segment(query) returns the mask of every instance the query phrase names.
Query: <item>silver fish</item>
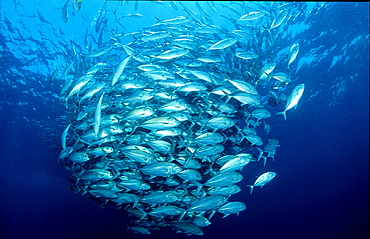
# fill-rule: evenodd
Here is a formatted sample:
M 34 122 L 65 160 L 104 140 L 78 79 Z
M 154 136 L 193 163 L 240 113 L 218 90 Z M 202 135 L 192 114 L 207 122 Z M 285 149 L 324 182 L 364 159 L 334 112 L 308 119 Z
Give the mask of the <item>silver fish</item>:
M 63 151 L 64 150 L 66 149 L 66 143 L 68 131 L 71 125 L 70 123 L 63 132 L 61 138 Z
M 229 202 L 225 204 L 219 208 L 218 207 L 217 212 L 224 214 L 223 218 L 224 218 L 231 214 L 240 214 L 238 213 L 246 209 L 246 205 L 242 202 L 236 201 L 234 202 Z
M 95 136 L 98 136 L 99 132 L 99 129 L 101 121 L 101 116 L 102 102 L 104 95 L 104 93 L 103 93 L 100 98 L 96 107 L 95 113 L 94 116 L 94 130 Z
M 288 56 L 288 70 L 290 65 L 294 60 L 295 60 L 298 54 L 299 50 L 299 43 L 296 43 L 292 45 L 289 51 Z
M 250 189 L 250 193 L 251 195 L 253 191 L 253 187 L 258 186 L 262 188 L 262 187 L 273 179 L 276 175 L 276 173 L 274 172 L 267 172 L 259 176 L 256 180 L 253 185 L 246 185 L 252 189 Z
M 286 105 L 284 111 L 276 113 L 278 114 L 282 114 L 285 120 L 287 119 L 286 116 L 286 111 L 293 108 L 293 107 L 296 109 L 298 103 L 303 94 L 305 86 L 305 84 L 300 84 L 294 88 L 292 92 L 287 99 Z
M 124 59 L 118 66 L 115 73 L 114 74 L 111 85 L 113 86 L 115 85 L 122 74 L 122 73 L 126 66 L 128 62 L 132 57 L 132 55 L 130 55 Z
M 238 39 L 234 38 L 228 38 L 221 40 L 211 46 L 207 49 L 207 51 L 214 50 L 222 50 L 233 45 L 237 42 L 238 42 Z

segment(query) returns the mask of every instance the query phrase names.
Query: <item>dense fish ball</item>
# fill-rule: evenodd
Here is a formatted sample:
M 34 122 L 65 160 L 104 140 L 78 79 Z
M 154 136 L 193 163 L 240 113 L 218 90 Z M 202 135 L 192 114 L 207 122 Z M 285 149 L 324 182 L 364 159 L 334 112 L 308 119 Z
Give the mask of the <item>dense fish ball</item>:
M 63 75 L 74 65 L 78 66 L 74 80 L 66 82 L 59 95 L 65 105 L 71 121 L 62 134 L 62 149 L 60 159 L 65 168 L 71 171 L 70 188 L 76 192 L 93 200 L 104 206 L 112 206 L 134 217 L 132 229 L 135 233 L 148 234 L 159 228 L 169 226 L 180 232 L 196 235 L 204 235 L 202 228 L 209 226 L 214 213 L 226 216 L 238 214 L 247 208 L 243 202 L 229 200 L 232 195 L 248 189 L 237 185 L 243 180 L 242 169 L 254 163 L 263 167 L 268 157 L 274 158 L 279 140 L 265 138 L 271 129 L 267 121 L 272 115 L 269 110 L 272 100 L 276 105 L 283 101 L 282 91 L 291 80 L 289 69 L 277 69 L 279 43 L 274 45 L 273 37 L 285 32 L 286 20 L 298 11 L 293 3 L 285 10 L 284 3 L 272 5 L 255 4 L 254 9 L 261 5 L 261 10 L 249 12 L 246 7 L 239 11 L 235 8 L 226 6 L 239 14 L 240 19 L 232 21 L 234 29 L 215 26 L 209 14 L 196 2 L 199 15 L 181 3 L 187 15 L 165 20 L 134 33 L 121 33 L 113 31 L 106 22 L 100 33 L 108 35 L 108 40 L 70 64 Z M 304 91 L 304 84 L 300 84 L 287 99 L 286 108 L 281 114 L 286 118 L 286 111 L 296 106 Z M 255 186 L 262 187 L 277 175 L 273 172 L 267 172 L 259 177 L 253 184 L 249 183 L 250 194 Z M 288 53 L 288 67 L 292 67 L 300 49 L 298 43 L 294 43 Z M 121 18 L 142 18 L 141 14 L 130 14 Z M 96 33 L 103 23 L 100 16 L 96 23 Z M 115 24 L 122 30 L 121 20 L 116 17 Z M 209 7 L 215 11 L 215 3 L 210 2 Z M 277 6 L 280 14 L 275 14 Z

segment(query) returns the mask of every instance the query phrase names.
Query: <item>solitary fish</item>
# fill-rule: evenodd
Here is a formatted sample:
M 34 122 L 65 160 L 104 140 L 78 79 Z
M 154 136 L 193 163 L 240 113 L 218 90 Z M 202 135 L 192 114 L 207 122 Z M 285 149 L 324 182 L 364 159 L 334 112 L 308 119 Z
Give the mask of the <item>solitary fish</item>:
M 258 177 L 253 185 L 247 185 L 247 187 L 250 187 L 250 193 L 251 195 L 253 191 L 253 187 L 258 186 L 262 188 L 262 187 L 273 179 L 276 175 L 276 173 L 274 172 L 266 172 Z
M 278 114 L 282 114 L 283 115 L 285 120 L 286 120 L 286 111 L 294 107 L 296 109 L 298 103 L 303 94 L 304 90 L 304 84 L 299 84 L 301 85 L 296 86 L 293 90 L 289 97 L 287 99 L 285 110 L 281 112 L 276 113 Z

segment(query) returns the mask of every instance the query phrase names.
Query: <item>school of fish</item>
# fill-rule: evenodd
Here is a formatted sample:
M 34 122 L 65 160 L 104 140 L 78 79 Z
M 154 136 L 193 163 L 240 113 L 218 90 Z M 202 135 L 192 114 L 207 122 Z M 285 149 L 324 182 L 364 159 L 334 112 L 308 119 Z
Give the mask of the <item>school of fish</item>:
M 289 23 L 299 16 L 300 3 L 254 2 L 235 2 L 222 6 L 234 12 L 238 19 L 223 16 L 235 27 L 230 29 L 214 25 L 211 16 L 219 13 L 218 6 L 213 2 L 196 2 L 196 8 L 192 9 L 182 2 L 169 1 L 173 8 L 182 8 L 187 15 L 164 20 L 137 32 L 126 33 L 117 11 L 115 26 L 108 26 L 102 13 L 97 20 L 95 30 L 108 35 L 108 40 L 67 66 L 60 77 L 56 70 L 52 77 L 61 79 L 66 76 L 72 67 L 76 68 L 73 79 L 65 81 L 60 93 L 60 99 L 65 106 L 70 120 L 61 137 L 63 149 L 59 157 L 63 166 L 71 172 L 69 187 L 77 193 L 92 199 L 103 205 L 109 205 L 126 212 L 134 217 L 132 231 L 142 234 L 149 234 L 154 230 L 169 226 L 180 232 L 195 235 L 203 235 L 202 227 L 209 226 L 214 213 L 222 213 L 224 217 L 242 212 L 247 207 L 242 201 L 232 201 L 232 196 L 250 187 L 250 194 L 254 187 L 262 187 L 276 176 L 276 172 L 266 172 L 248 185 L 237 185 L 243 178 L 242 169 L 252 163 L 263 162 L 262 168 L 269 158 L 274 158 L 279 143 L 277 139 L 265 139 L 270 130 L 268 119 L 273 114 L 268 110 L 286 101 L 286 107 L 281 113 L 286 120 L 286 111 L 296 107 L 303 93 L 304 84 L 299 84 L 287 98 L 282 93 L 291 81 L 291 70 L 299 50 L 299 44 L 293 41 L 289 50 L 279 57 L 279 43 Z M 73 1 L 76 10 L 81 8 L 81 1 Z M 204 9 L 206 5 L 215 12 L 211 14 Z M 67 22 L 67 16 L 63 7 L 63 20 Z M 106 2 L 100 13 L 105 12 Z

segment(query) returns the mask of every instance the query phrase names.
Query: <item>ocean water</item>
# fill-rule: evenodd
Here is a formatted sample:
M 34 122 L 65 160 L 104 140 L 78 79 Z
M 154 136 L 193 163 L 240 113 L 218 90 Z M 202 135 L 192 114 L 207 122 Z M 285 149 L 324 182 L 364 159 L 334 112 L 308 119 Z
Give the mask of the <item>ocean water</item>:
M 269 135 L 261 134 L 264 143 L 274 137 L 280 141 L 274 161 L 269 158 L 265 167 L 261 161 L 246 165 L 241 172 L 244 178 L 238 185 L 242 188 L 241 192 L 231 197 L 232 201 L 243 201 L 247 208 L 238 214 L 222 218 L 222 214 L 216 213 L 211 221 L 212 225 L 202 228 L 205 238 L 368 238 L 369 142 L 369 3 L 333 3 L 311 2 L 299 4 L 299 15 L 281 25 L 287 28 L 278 45 L 278 52 L 275 61 L 279 71 L 285 69 L 287 54 L 291 45 L 298 42 L 300 47 L 296 60 L 290 65 L 292 82 L 282 90 L 287 96 L 297 84 L 305 83 L 305 91 L 296 109 L 287 110 L 287 121 L 275 113 L 284 110 L 285 103 L 265 107 L 272 113 L 267 123 L 272 127 Z M 91 49 L 96 49 L 99 40 L 95 28 L 101 8 L 105 1 L 82 1 L 82 7 L 77 13 L 68 1 L 68 22 L 62 20 L 62 11 L 65 1 L 24 1 L 0 0 L 0 179 L 0 238 L 174 238 L 189 238 L 186 234 L 177 233 L 169 227 L 153 230 L 151 235 L 138 235 L 127 229 L 132 217 L 109 205 L 102 208 L 94 201 L 75 193 L 67 187 L 70 174 L 58 159 L 62 146 L 59 138 L 71 119 L 59 97 L 64 81 L 60 79 L 51 83 L 50 78 L 55 69 L 60 68 L 59 76 L 76 55 L 87 54 Z M 135 11 L 135 1 L 109 1 L 106 10 L 109 25 L 119 33 L 119 29 L 114 22 L 114 10 L 119 17 L 131 14 L 142 14 L 136 18 L 121 18 L 125 28 L 124 33 L 137 32 L 160 21 L 180 16 L 189 16 L 176 0 L 177 10 L 170 5 L 171 1 L 139 1 Z M 228 16 L 234 19 L 240 18 L 229 7 L 240 9 L 241 4 L 228 2 L 215 2 L 218 12 L 212 10 L 206 2 L 198 2 L 210 14 L 216 26 L 234 30 L 232 23 L 222 16 Z M 268 171 L 274 171 L 278 175 L 262 188 L 255 187 L 251 196 L 246 185 L 252 184 L 257 176 Z M 186 7 L 200 13 L 194 2 L 183 2 Z M 74 79 L 72 73 L 67 75 L 66 80 Z M 275 6 L 269 1 L 262 6 Z M 88 31 L 87 47 L 84 41 Z M 104 35 L 103 42 L 108 41 L 108 36 Z

